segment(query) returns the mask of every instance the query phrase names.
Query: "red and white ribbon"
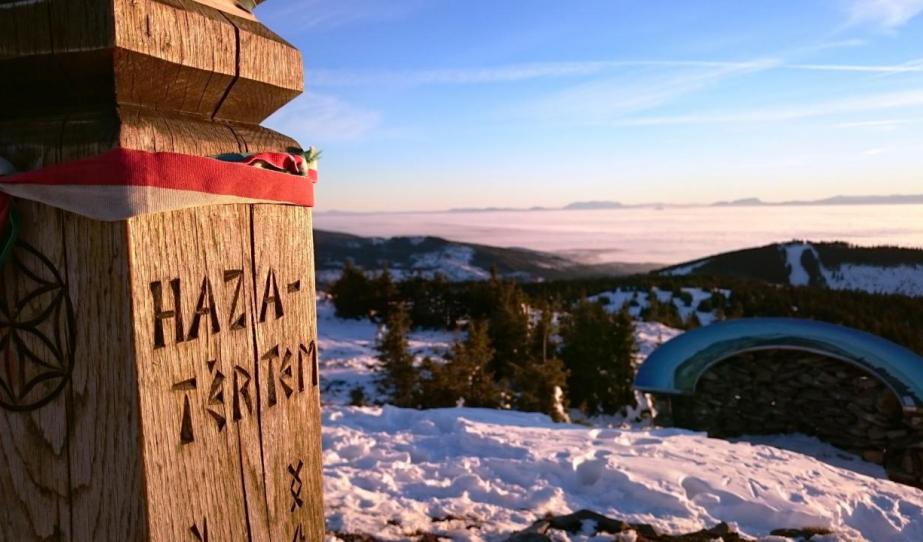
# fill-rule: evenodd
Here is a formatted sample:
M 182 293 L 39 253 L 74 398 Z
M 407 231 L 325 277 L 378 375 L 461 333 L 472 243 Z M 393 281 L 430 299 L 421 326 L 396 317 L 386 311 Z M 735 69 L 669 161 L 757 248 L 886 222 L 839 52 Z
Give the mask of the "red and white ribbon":
M 9 205 L 3 195 L 35 201 L 98 220 L 109 221 L 123 220 L 141 215 L 201 206 L 236 203 L 258 203 L 287 204 L 310 207 L 314 205 L 314 184 L 318 178 L 314 164 L 307 164 L 302 156 L 279 153 L 265 153 L 243 156 L 235 161 L 229 161 L 171 153 L 156 153 L 125 149 L 115 149 L 100 155 L 51 166 L 33 171 L 0 177 L 0 228 L 4 224 Z

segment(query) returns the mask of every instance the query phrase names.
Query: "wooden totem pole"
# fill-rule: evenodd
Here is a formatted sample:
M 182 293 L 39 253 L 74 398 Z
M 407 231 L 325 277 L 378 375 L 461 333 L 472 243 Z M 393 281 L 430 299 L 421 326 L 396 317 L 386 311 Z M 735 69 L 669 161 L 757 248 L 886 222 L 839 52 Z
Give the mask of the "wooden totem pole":
M 323 537 L 322 479 L 311 209 L 306 206 L 248 203 L 216 204 L 141 215 L 118 221 L 98 221 L 44 203 L 14 198 L 19 238 L 0 275 L 0 541 L 320 541 Z M 0 0 L 0 155 L 21 172 L 42 170 L 120 149 L 204 157 L 230 152 L 288 152 L 298 144 L 258 124 L 303 90 L 301 54 L 231 0 Z M 83 196 L 78 187 L 49 187 L 50 198 L 66 202 Z M 104 208 L 120 188 L 96 194 Z

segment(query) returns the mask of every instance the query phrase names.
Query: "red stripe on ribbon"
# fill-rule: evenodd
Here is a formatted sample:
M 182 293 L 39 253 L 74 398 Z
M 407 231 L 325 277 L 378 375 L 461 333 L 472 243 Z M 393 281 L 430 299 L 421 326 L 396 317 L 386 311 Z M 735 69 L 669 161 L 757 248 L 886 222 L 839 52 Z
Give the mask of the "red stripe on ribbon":
M 0 184 L 111 186 L 137 186 L 181 190 L 312 207 L 315 203 L 313 186 L 317 179 L 317 170 L 310 170 L 305 177 L 209 158 L 162 152 L 158 153 L 127 149 L 114 149 L 103 154 L 66 163 L 54 165 L 37 170 L 0 178 Z

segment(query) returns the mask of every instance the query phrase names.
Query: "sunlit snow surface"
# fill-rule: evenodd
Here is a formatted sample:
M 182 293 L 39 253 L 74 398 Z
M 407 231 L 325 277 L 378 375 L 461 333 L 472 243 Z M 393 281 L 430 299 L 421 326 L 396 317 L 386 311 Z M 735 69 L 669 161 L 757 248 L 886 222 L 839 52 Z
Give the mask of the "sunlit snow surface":
M 803 265 L 801 259 L 805 252 L 812 252 L 824 282 L 830 288 L 836 290 L 856 290 L 874 293 L 895 294 L 918 297 L 923 297 L 923 265 L 909 265 L 879 266 L 845 263 L 831 269 L 822 264 L 817 250 L 809 243 L 794 242 L 783 245 L 786 255 L 786 260 L 789 271 L 789 282 L 794 286 L 804 286 L 810 283 L 810 275 Z
M 372 369 L 376 328 L 368 322 L 336 320 L 329 302 L 322 298 L 318 305 L 321 355 L 325 496 L 328 530 L 349 533 L 367 533 L 393 540 L 406 539 L 417 531 L 441 534 L 459 540 L 499 540 L 511 532 L 522 529 L 547 512 L 559 514 L 586 508 L 625 520 L 646 522 L 668 532 L 688 532 L 723 521 L 736 523 L 742 532 L 759 538 L 775 528 L 815 526 L 834 528 L 838 540 L 923 541 L 923 491 L 886 481 L 882 469 L 805 436 L 749 438 L 777 446 L 716 440 L 694 432 L 638 426 L 612 427 L 556 424 L 540 414 L 464 408 L 421 411 L 384 407 L 345 407 L 352 386 L 363 385 L 374 395 Z M 637 331 L 642 357 L 679 332 L 658 324 L 638 324 Z M 443 353 L 453 337 L 447 333 L 414 333 L 411 348 L 421 356 Z

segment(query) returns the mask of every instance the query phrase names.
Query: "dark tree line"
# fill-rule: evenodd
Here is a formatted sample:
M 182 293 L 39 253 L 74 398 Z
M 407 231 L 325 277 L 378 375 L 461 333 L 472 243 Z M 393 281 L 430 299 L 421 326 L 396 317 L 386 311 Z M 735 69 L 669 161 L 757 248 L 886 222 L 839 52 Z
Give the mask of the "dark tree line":
M 387 271 L 370 276 L 349 265 L 331 289 L 338 316 L 346 318 L 371 318 L 385 326 L 379 346 L 382 390 L 396 405 L 422 408 L 455 406 L 461 401 L 468 406 L 541 411 L 560 418 L 563 405 L 571 404 L 589 413 L 613 412 L 633 402 L 631 365 L 635 347 L 631 317 L 624 311 L 614 313 L 604 297 L 597 303 L 586 302 L 587 294 L 621 288 L 647 294 L 647 305 L 639 312 L 642 319 L 690 329 L 700 325 L 697 315 L 681 319 L 676 304 L 691 307 L 692 297 L 680 288 L 692 286 L 714 291 L 712 296 L 699 303 L 698 311 L 714 312 L 719 319 L 764 316 L 786 316 L 816 319 L 845 325 L 877 334 L 923 354 L 923 299 L 806 287 L 792 287 L 731 278 L 643 276 L 518 284 L 496 278 L 480 282 L 452 283 L 437 275 L 434 279 L 414 278 L 396 283 Z M 459 331 L 459 337 L 444 360 L 414 360 L 407 348 L 407 335 L 413 327 Z M 660 301 L 653 288 L 673 293 L 671 301 Z M 718 291 L 718 287 L 732 291 L 729 297 Z M 639 306 L 635 301 L 624 307 Z
M 407 348 L 407 335 L 411 328 L 409 303 L 397 301 L 386 311 L 385 330 L 378 342 L 380 369 L 379 387 L 393 405 L 416 408 L 452 407 L 462 404 L 469 407 L 514 408 L 518 410 L 543 412 L 559 420 L 566 418 L 566 408 L 570 402 L 589 414 L 612 413 L 634 402 L 631 387 L 635 347 L 631 318 L 625 313 L 610 315 L 600 303 L 580 303 L 558 326 L 551 306 L 531 307 L 518 285 L 494 278 L 484 284 L 479 296 L 484 317 L 467 321 L 459 326 L 459 336 L 443 361 L 425 358 L 416 363 Z

